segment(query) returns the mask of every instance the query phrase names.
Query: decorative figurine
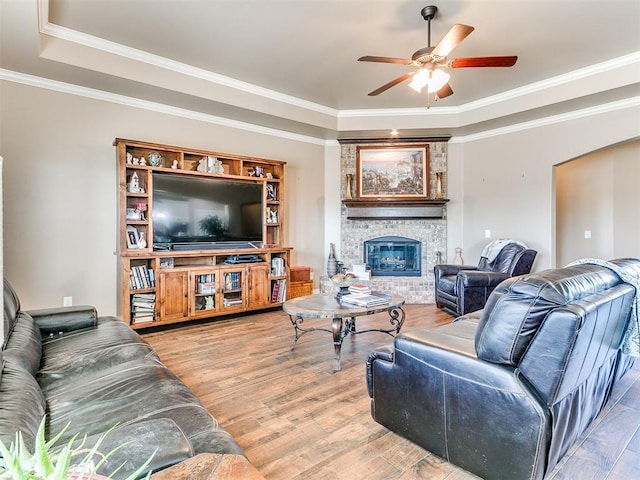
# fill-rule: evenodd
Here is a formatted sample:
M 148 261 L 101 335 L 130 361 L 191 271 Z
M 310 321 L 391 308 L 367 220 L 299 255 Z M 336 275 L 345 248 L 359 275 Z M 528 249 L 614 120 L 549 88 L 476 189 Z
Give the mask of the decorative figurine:
M 270 200 L 277 200 L 276 195 L 276 189 L 274 184 L 268 183 L 267 186 L 267 199 Z
M 132 193 L 141 193 L 142 190 L 141 190 L 139 182 L 139 178 L 137 172 L 133 172 L 133 173 L 130 178 L 130 182 L 128 184 L 128 191 Z
M 139 232 L 138 235 L 138 240 L 137 244 L 138 248 L 146 248 L 147 246 L 147 244 L 144 232 Z
M 171 167 L 173 169 L 177 169 L 178 167 L 178 161 L 176 160 L 174 160 Z
M 126 163 L 128 164 L 132 164 L 133 162 L 133 157 L 131 153 L 127 152 L 126 155 Z
M 208 310 L 212 310 L 214 307 L 214 301 L 213 296 L 209 296 L 205 297 L 205 309 Z

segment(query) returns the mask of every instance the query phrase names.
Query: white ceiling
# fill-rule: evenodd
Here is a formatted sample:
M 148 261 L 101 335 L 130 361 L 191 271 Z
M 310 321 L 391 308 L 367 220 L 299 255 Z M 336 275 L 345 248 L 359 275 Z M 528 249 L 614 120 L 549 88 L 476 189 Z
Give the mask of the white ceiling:
M 272 0 L 41 0 L 39 27 L 36 0 L 0 0 L 2 19 L 2 68 L 62 81 L 308 135 L 326 138 L 359 130 L 373 132 L 387 123 L 346 120 L 366 116 L 407 116 L 406 129 L 421 134 L 476 130 L 636 96 L 640 91 L 640 1 L 540 0 L 441 0 L 432 27 L 432 44 L 437 43 L 456 22 L 474 26 L 475 30 L 448 58 L 495 55 L 519 55 L 514 68 L 457 69 L 450 71 L 454 95 L 435 102 L 426 113 L 427 95 L 414 93 L 405 82 L 373 98 L 366 94 L 410 69 L 401 65 L 356 62 L 361 55 L 375 55 L 409 58 L 414 51 L 427 45 L 427 24 L 420 14 L 427 0 Z M 600 86 L 585 83 L 591 76 Z M 563 94 L 558 91 L 558 84 L 566 85 Z

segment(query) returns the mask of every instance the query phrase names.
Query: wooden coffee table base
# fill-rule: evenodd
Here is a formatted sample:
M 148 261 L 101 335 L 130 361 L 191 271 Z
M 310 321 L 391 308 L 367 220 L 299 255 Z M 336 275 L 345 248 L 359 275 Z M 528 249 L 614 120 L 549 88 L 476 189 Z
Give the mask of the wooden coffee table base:
M 360 307 L 340 302 L 333 294 L 319 294 L 295 298 L 286 302 L 283 306 L 283 310 L 288 314 L 294 330 L 295 336 L 291 347 L 292 351 L 301 337 L 306 333 L 314 331 L 323 331 L 331 333 L 333 337 L 334 353 L 333 372 L 341 371 L 341 349 L 344 338 L 349 335 L 371 332 L 379 332 L 394 336 L 399 333 L 405 319 L 405 313 L 402 307 L 405 299 L 396 295 L 391 295 L 388 304 L 372 307 Z M 356 330 L 356 317 L 378 313 L 386 311 L 389 315 L 389 320 L 391 327 L 387 328 Z M 307 328 L 303 326 L 305 318 L 309 319 L 316 318 L 331 319 L 331 329 L 320 327 L 311 327 Z

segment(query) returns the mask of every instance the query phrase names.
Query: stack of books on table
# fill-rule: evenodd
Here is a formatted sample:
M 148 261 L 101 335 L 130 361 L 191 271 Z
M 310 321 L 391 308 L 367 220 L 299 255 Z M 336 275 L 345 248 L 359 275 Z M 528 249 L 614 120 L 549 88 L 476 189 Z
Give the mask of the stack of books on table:
M 382 296 L 370 294 L 350 293 L 350 294 L 341 296 L 341 302 L 357 306 L 370 307 L 378 306 L 388 304 L 390 300 L 390 298 L 386 296 Z

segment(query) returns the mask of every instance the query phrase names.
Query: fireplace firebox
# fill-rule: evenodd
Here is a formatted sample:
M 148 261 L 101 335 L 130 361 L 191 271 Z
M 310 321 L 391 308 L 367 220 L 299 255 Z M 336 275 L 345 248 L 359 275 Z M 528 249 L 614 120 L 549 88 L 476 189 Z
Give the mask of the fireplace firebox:
M 364 242 L 365 262 L 369 267 L 373 276 L 421 276 L 421 242 L 408 238 L 396 236 L 386 236 L 371 239 Z

